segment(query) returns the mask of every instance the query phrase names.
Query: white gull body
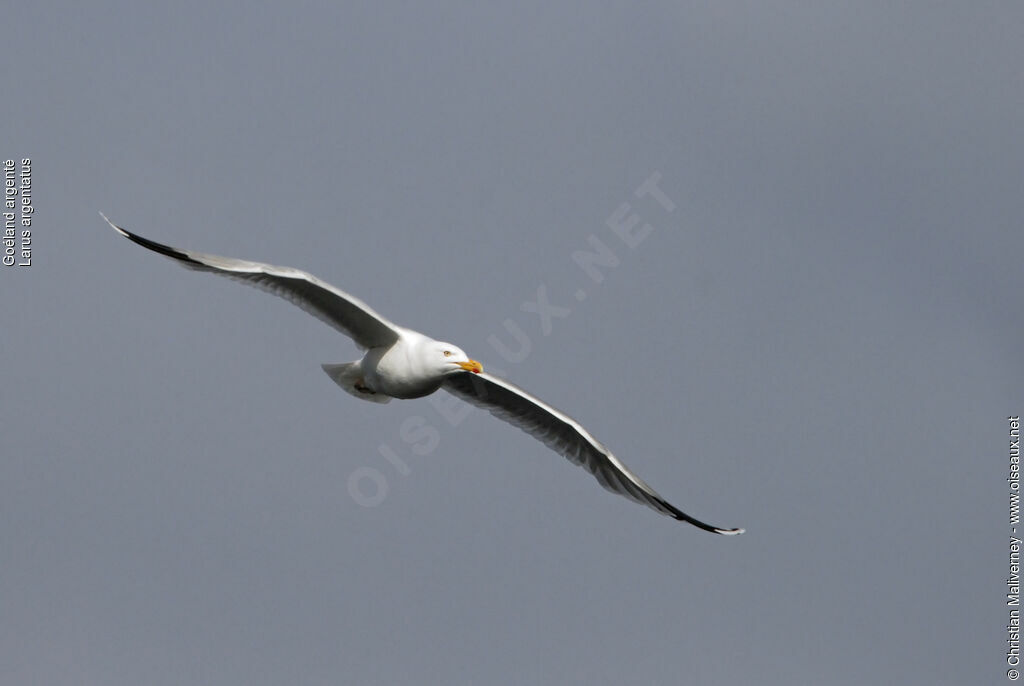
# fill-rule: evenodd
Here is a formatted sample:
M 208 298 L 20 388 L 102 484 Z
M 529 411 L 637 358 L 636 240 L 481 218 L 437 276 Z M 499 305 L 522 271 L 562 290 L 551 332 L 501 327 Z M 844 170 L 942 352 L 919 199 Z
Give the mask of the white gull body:
M 151 241 L 116 225 L 100 215 L 123 236 L 140 245 L 168 257 L 189 268 L 218 274 L 249 284 L 286 299 L 354 340 L 366 352 L 360 360 L 348 363 L 322 365 L 326 373 L 342 388 L 357 398 L 385 404 L 392 398 L 408 399 L 426 396 L 441 388 L 534 436 L 554 451 L 590 472 L 605 489 L 647 506 L 660 513 L 717 534 L 732 535 L 743 533 L 744 529 L 716 527 L 685 514 L 655 492 L 574 419 L 504 379 L 484 372 L 480 363 L 470 359 L 460 348 L 391 323 L 362 301 L 305 272 L 296 269 L 181 250 Z

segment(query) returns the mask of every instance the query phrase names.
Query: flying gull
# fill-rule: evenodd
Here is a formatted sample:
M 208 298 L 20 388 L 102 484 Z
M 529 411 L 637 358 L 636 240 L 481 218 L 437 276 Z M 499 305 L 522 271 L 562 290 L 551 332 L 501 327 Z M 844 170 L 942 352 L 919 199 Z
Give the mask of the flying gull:
M 360 360 L 345 364 L 322 364 L 324 371 L 345 391 L 360 399 L 380 403 L 426 396 L 441 388 L 532 435 L 559 454 L 590 472 L 605 489 L 647 506 L 660 513 L 719 535 L 743 534 L 744 528 L 721 529 L 689 516 L 662 498 L 574 419 L 512 383 L 487 372 L 458 347 L 392 323 L 362 301 L 307 273 L 296 269 L 181 250 L 146 239 L 112 223 L 102 212 L 101 217 L 123 236 L 144 247 L 175 260 L 187 268 L 226 276 L 286 299 L 354 340 L 366 352 Z

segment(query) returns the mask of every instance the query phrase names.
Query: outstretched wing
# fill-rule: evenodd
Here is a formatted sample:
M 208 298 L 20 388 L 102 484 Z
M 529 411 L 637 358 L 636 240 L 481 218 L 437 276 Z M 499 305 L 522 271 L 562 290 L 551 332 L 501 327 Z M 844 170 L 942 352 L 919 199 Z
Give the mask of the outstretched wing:
M 466 372 L 447 376 L 443 385 L 449 392 L 534 436 L 550 448 L 591 473 L 603 487 L 678 520 L 685 521 L 709 532 L 726 535 L 742 534 L 744 529 L 725 529 L 713 526 L 687 515 L 669 503 L 630 470 L 575 420 L 511 383 L 498 377 L 485 373 L 474 374 Z
M 351 338 L 361 347 L 369 348 L 380 346 L 389 347 L 400 336 L 398 327 L 377 313 L 362 301 L 301 270 L 177 249 L 147 239 L 132 233 L 110 221 L 106 216 L 99 214 L 119 233 L 137 244 L 178 261 L 183 266 L 200 271 L 210 272 L 243 282 L 285 299 Z

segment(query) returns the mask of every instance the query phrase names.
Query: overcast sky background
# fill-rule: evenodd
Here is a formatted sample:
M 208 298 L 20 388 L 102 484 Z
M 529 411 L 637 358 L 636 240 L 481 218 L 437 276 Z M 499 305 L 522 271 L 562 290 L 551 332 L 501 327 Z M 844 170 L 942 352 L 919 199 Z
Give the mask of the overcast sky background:
M 0 157 L 34 160 L 33 267 L 0 269 L 0 683 L 5 684 L 684 683 L 721 684 L 1005 683 L 1008 415 L 1023 411 L 1021 296 L 1024 10 L 1019 3 L 900 3 L 891 7 L 805 3 L 521 3 L 500 9 L 473 3 L 176 4 L 162 9 L 131 3 L 14 3 L 4 11 Z M 287 303 L 209 275 L 191 273 L 116 236 L 96 211 L 143 235 L 175 246 L 302 268 L 364 299 L 394 321 L 449 340 L 580 420 L 661 493 L 692 515 L 749 532 L 738 538 L 715 537 L 614 496 L 533 439 L 477 410 L 454 428 L 429 400 L 366 404 L 339 391 L 318 366 L 357 358 L 353 343 Z M 600 239 L 620 260 L 596 285 L 571 256 Z M 624 204 L 653 230 L 632 249 L 605 223 Z M 376 508 L 359 505 L 348 479 L 360 468 L 387 484 Z M 544 286 L 549 301 L 570 311 L 544 334 L 539 316 L 521 308 Z M 525 360 L 507 360 L 487 338 L 514 345 L 504 321 L 511 320 L 531 341 Z M 655 172 L 675 211 L 633 192 Z M 400 432 L 433 428 L 437 446 L 418 455 Z

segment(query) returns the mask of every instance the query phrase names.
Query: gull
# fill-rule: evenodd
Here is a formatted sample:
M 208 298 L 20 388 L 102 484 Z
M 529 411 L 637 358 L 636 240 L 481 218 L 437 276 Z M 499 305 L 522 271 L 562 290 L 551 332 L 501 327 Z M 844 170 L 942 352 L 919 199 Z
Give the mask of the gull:
M 351 338 L 365 353 L 360 360 L 342 364 L 322 364 L 322 368 L 337 385 L 355 397 L 377 403 L 424 397 L 441 388 L 531 435 L 571 462 L 586 469 L 604 488 L 675 519 L 723 536 L 744 533 L 742 528 L 723 529 L 701 521 L 676 508 L 645 483 L 576 420 L 514 384 L 487 372 L 459 347 L 394 324 L 360 300 L 302 270 L 182 250 L 149 240 L 113 223 L 101 212 L 103 219 L 120 234 L 139 245 L 174 260 L 190 269 L 226 276 L 285 299 Z

